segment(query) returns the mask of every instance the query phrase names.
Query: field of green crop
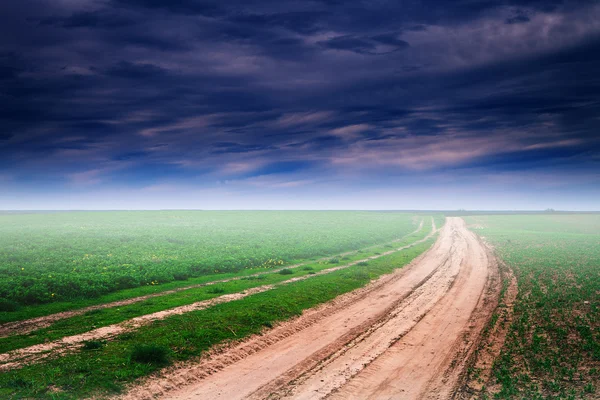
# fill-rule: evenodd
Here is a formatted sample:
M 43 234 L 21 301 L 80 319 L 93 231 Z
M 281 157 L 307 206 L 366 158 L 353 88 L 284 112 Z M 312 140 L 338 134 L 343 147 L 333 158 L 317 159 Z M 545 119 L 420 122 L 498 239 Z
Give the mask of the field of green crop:
M 489 388 L 489 398 L 516 399 L 597 399 L 600 394 L 600 215 L 519 215 L 473 216 L 467 218 L 468 223 L 474 225 L 474 230 L 494 245 L 497 253 L 515 273 L 519 291 L 514 307 L 513 321 L 499 359 L 495 361 L 493 387 Z
M 243 338 L 365 284 L 372 279 L 408 263 L 432 244 L 434 238 L 421 242 L 431 230 L 431 216 L 387 212 L 231 212 L 169 211 L 161 212 L 92 212 L 25 214 L 0 214 L 0 325 L 69 310 L 76 313 L 29 330 L 0 337 L 0 354 L 127 321 L 132 318 L 271 284 L 271 290 L 201 310 L 167 317 L 105 341 L 86 342 L 79 350 L 0 373 L 0 398 L 24 398 L 72 399 L 89 396 L 100 397 L 117 393 L 130 383 L 175 361 L 192 360 L 216 344 Z M 504 346 L 494 364 L 492 377 L 480 398 L 485 399 L 597 399 L 600 394 L 600 214 L 577 215 L 542 214 L 536 215 L 471 215 L 465 218 L 472 229 L 493 245 L 499 258 L 515 273 L 519 291 Z M 89 310 L 85 307 L 150 295 L 125 305 Z M 408 245 L 405 250 L 381 256 L 386 251 Z M 318 276 L 329 268 L 346 265 L 343 269 Z M 443 225 L 442 215 L 433 215 L 437 227 Z M 492 324 L 505 323 L 498 317 L 490 319 Z M 206 283 L 234 278 L 211 286 Z M 299 277 L 311 278 L 300 281 L 287 281 Z M 360 263 L 371 255 L 379 258 Z M 423 228 L 414 233 L 422 220 Z
M 0 374 L 0 398 L 16 399 L 25 398 L 59 399 L 98 398 L 118 393 L 128 384 L 164 367 L 173 362 L 193 359 L 214 345 L 224 341 L 244 338 L 276 323 L 298 315 L 304 310 L 330 300 L 339 295 L 362 286 L 378 276 L 403 266 L 431 246 L 434 239 L 430 240 L 404 252 L 400 252 L 344 270 L 283 286 L 272 291 L 251 296 L 242 300 L 223 304 L 204 310 L 171 317 L 131 333 L 124 334 L 112 341 L 93 343 L 97 348 L 83 347 L 81 351 L 44 363 L 36 364 Z M 139 351 L 148 355 L 148 359 L 137 359 Z
M 137 212 L 91 212 L 11 214 L 0 213 L 0 312 L 13 312 L 24 306 L 92 298 L 128 289 L 158 285 L 202 276 L 235 273 L 249 269 L 278 267 L 295 261 L 333 254 L 399 238 L 415 229 L 417 218 L 406 213 L 350 212 L 229 212 L 185 211 Z
M 425 238 L 431 231 L 431 217 L 400 213 L 354 212 L 278 212 L 270 213 L 157 212 L 153 213 L 108 213 L 104 216 L 94 213 L 11 215 L 2 217 L 14 221 L 11 230 L 4 224 L 1 229 L 11 234 L 1 239 L 12 246 L 29 238 L 32 245 L 24 246 L 3 269 L 21 271 L 13 259 L 30 260 L 28 279 L 49 284 L 61 273 L 64 280 L 84 277 L 91 282 L 109 282 L 115 271 L 127 271 L 139 279 L 147 271 L 190 271 L 190 266 L 210 264 L 210 269 L 199 269 L 199 277 L 168 283 L 142 282 L 143 287 L 119 290 L 96 298 L 92 304 L 144 294 L 142 290 L 155 290 L 160 296 L 122 306 L 98 309 L 55 321 L 50 325 L 27 333 L 0 337 L 0 353 L 47 342 L 125 321 L 135 317 L 265 285 L 273 285 L 271 290 L 201 310 L 167 317 L 110 339 L 85 342 L 75 351 L 4 371 L 0 376 L 0 398 L 28 398 L 73 399 L 90 396 L 96 398 L 117 393 L 130 383 L 174 362 L 194 359 L 216 344 L 244 338 L 276 323 L 298 315 L 304 310 L 364 285 L 373 279 L 406 264 L 431 246 L 435 238 Z M 69 310 L 86 303 L 74 301 L 68 304 L 53 299 L 54 303 L 24 305 L 18 310 L 3 313 L 6 320 L 16 321 L 57 311 L 56 305 L 67 304 Z M 79 254 L 113 254 L 110 258 L 89 256 L 89 264 L 81 263 L 74 275 L 69 261 Z M 190 283 L 208 282 L 225 277 L 235 277 L 239 279 L 207 286 L 188 287 Z M 88 223 L 89 235 L 79 237 L 74 233 L 84 222 Z M 181 285 L 185 290 L 163 294 L 159 291 Z M 113 258 L 136 267 L 119 269 Z M 42 255 L 46 250 L 53 255 L 35 261 L 33 254 Z M 292 262 L 302 261 L 301 265 L 279 269 Z M 434 217 L 437 227 L 443 225 L 443 217 Z M 211 256 L 211 263 L 205 263 L 202 254 Z M 345 269 L 329 272 L 325 270 L 338 266 Z M 383 253 L 405 246 L 403 250 L 387 254 Z M 160 260 L 146 260 L 153 255 L 160 255 Z M 72 242 L 71 246 L 61 253 L 61 247 Z M 288 281 L 299 277 L 309 278 L 301 281 Z M 129 241 L 122 242 L 119 237 L 130 237 Z M 19 290 L 7 285 L 5 291 Z M 365 257 L 378 257 L 366 263 Z M 414 233 L 422 220 L 423 228 Z M 183 244 L 172 243 L 174 237 Z

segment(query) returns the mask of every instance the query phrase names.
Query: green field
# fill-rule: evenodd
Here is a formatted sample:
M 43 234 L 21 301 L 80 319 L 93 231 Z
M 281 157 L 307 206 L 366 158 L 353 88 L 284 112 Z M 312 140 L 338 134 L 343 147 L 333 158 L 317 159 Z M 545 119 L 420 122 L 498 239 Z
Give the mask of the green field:
M 514 315 L 504 347 L 494 366 L 494 377 L 488 398 L 515 399 L 596 399 L 600 393 L 600 215 L 549 215 L 514 215 L 474 216 L 466 218 L 476 232 L 494 245 L 496 252 L 514 272 L 517 279 L 519 292 L 514 307 Z
M 128 384 L 175 361 L 184 361 L 198 356 L 215 344 L 230 340 L 238 340 L 299 314 L 306 309 L 330 300 L 339 295 L 363 286 L 378 276 L 403 266 L 430 247 L 436 237 L 422 241 L 431 231 L 431 217 L 403 213 L 351 212 L 155 212 L 157 213 L 77 213 L 2 215 L 13 224 L 2 226 L 6 235 L 1 239 L 17 250 L 2 270 L 14 281 L 3 289 L 10 293 L 19 293 L 18 279 L 30 279 L 41 285 L 52 285 L 55 278 L 68 283 L 84 279 L 91 283 L 106 282 L 128 273 L 140 280 L 139 287 L 104 289 L 113 292 L 84 300 L 79 292 L 61 295 L 62 301 L 53 296 L 49 303 L 23 305 L 16 296 L 10 299 L 17 304 L 15 310 L 2 312 L 4 321 L 16 321 L 89 305 L 103 303 L 232 277 L 239 279 L 207 286 L 198 286 L 122 306 L 95 310 L 53 322 L 50 326 L 29 332 L 0 338 L 0 353 L 39 344 L 125 321 L 135 317 L 265 285 L 274 285 L 272 290 L 198 311 L 168 317 L 106 341 L 85 342 L 78 351 L 4 372 L 0 376 L 0 398 L 36 398 L 69 399 L 118 393 Z M 164 273 L 166 277 L 155 285 L 142 279 L 151 271 Z M 70 264 L 82 254 L 90 255 L 74 272 Z M 186 271 L 191 276 L 184 280 L 175 280 L 174 271 Z M 343 269 L 322 275 L 318 273 L 337 266 L 348 266 Z M 82 225 L 89 231 L 87 235 L 75 235 Z M 438 227 L 443 224 L 443 217 L 435 214 L 434 219 Z M 405 246 L 409 248 L 386 255 L 382 253 Z M 304 281 L 288 282 L 289 278 L 308 277 Z M 27 277 L 19 276 L 21 268 L 29 269 Z M 291 262 L 303 264 L 280 270 Z M 378 257 L 367 262 L 358 262 L 372 256 Z M 105 253 L 112 257 L 90 256 Z M 160 255 L 160 260 L 153 260 L 152 255 Z M 135 265 L 127 268 L 118 263 Z M 193 266 L 205 266 L 194 271 Z
M 0 214 L 0 311 L 16 311 L 22 306 L 92 298 L 128 289 L 157 285 L 209 275 L 233 273 L 258 268 L 271 268 L 302 260 L 330 255 L 396 239 L 415 229 L 417 217 L 404 213 L 352 212 L 240 212 L 167 211 L 163 212 L 91 212 L 12 214 Z
M 393 212 L 233 212 L 169 211 L 161 212 L 91 212 L 20 214 L 0 214 L 0 282 L 1 298 L 0 324 L 14 323 L 67 310 L 76 313 L 24 332 L 0 336 L 0 354 L 125 322 L 133 318 L 270 285 L 270 290 L 232 301 L 158 320 L 111 338 L 82 344 L 73 351 L 0 373 L 0 398 L 71 399 L 112 395 L 149 374 L 175 362 L 194 360 L 214 345 L 247 337 L 337 296 L 360 287 L 379 276 L 402 267 L 429 248 L 436 236 L 424 240 L 431 231 L 432 217 L 437 227 L 443 226 L 444 216 Z M 505 343 L 493 366 L 492 376 L 479 399 L 597 399 L 600 392 L 600 215 L 523 214 L 519 215 L 470 215 L 465 218 L 471 229 L 492 244 L 504 271 L 513 270 L 519 290 Z M 133 303 L 90 310 L 85 308 L 128 299 Z M 490 324 L 506 324 L 498 312 L 492 316 Z M 306 280 L 288 281 L 303 276 Z

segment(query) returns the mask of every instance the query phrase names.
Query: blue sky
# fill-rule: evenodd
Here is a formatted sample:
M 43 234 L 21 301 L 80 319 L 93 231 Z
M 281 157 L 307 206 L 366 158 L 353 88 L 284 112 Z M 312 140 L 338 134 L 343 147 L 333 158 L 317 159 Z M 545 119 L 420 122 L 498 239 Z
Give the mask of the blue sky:
M 166 208 L 233 209 L 543 209 L 600 210 L 600 55 L 600 5 L 595 1 L 477 0 L 441 1 L 233 0 L 229 1 L 167 0 L 11 0 L 0 3 L 0 209 L 143 209 Z

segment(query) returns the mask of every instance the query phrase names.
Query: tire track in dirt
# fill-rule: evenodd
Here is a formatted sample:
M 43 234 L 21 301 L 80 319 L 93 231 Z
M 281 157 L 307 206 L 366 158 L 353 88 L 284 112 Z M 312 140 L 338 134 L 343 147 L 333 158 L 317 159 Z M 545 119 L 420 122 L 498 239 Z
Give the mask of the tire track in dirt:
M 167 290 L 160 292 L 112 302 L 90 306 L 74 310 L 56 313 L 39 317 L 23 320 L 5 323 L 0 325 L 0 338 L 16 335 L 26 334 L 36 330 L 45 328 L 60 320 L 66 319 L 84 314 L 91 311 L 128 305 L 154 298 L 189 290 L 221 283 L 225 283 L 239 280 L 243 278 L 254 277 L 266 273 L 278 272 L 284 269 L 294 269 L 312 263 L 327 260 L 333 256 L 323 257 L 313 261 L 309 261 L 295 264 L 254 274 L 218 280 Z M 390 243 L 398 242 L 409 236 L 417 233 L 422 230 L 425 221 L 422 218 L 416 230 L 400 238 L 394 240 Z M 341 257 L 355 253 L 358 250 L 354 250 L 334 255 Z M 372 245 L 361 250 L 367 250 L 381 245 Z
M 372 260 L 404 250 L 426 241 L 437 232 L 433 218 L 431 220 L 432 226 L 431 231 L 427 236 L 408 245 L 359 260 L 343 265 L 322 270 L 313 274 L 294 278 L 271 285 L 265 285 L 253 288 L 237 293 L 223 295 L 215 298 L 141 316 L 119 323 L 95 329 L 85 333 L 66 337 L 50 342 L 11 351 L 0 355 L 0 371 L 5 371 L 17 368 L 29 363 L 38 362 L 48 357 L 60 355 L 68 351 L 76 350 L 83 342 L 93 340 L 109 340 L 119 335 L 137 329 L 154 321 L 161 320 L 174 315 L 179 315 L 208 308 L 215 305 L 237 300 L 273 289 L 280 286 L 345 269 L 363 262 Z
M 453 285 L 447 293 L 418 324 L 380 356 L 362 370 L 344 386 L 327 397 L 329 399 L 359 398 L 364 399 L 390 399 L 400 397 L 404 399 L 449 399 L 457 389 L 462 371 L 455 366 L 464 362 L 466 358 L 461 349 L 471 349 L 487 320 L 486 318 L 473 318 L 474 314 L 478 314 L 478 306 L 482 307 L 485 303 L 486 287 L 490 285 L 489 272 L 491 265 L 485 248 L 479 239 L 468 230 L 461 219 L 459 230 L 463 255 L 460 264 L 460 271 Z M 489 308 L 480 314 L 488 315 L 494 310 Z
M 460 368 L 452 368 L 457 355 L 462 356 L 465 349 L 471 349 L 489 315 L 489 296 L 494 296 L 494 291 L 486 290 L 490 285 L 490 260 L 475 235 L 468 231 L 460 218 L 449 218 L 434 246 L 407 267 L 381 278 L 366 287 L 340 297 L 332 302 L 308 311 L 298 318 L 230 348 L 217 349 L 194 365 L 171 369 L 158 378 L 130 390 L 125 399 L 148 399 L 162 396 L 172 399 L 278 399 L 287 397 L 297 399 L 342 398 L 449 398 L 461 373 Z

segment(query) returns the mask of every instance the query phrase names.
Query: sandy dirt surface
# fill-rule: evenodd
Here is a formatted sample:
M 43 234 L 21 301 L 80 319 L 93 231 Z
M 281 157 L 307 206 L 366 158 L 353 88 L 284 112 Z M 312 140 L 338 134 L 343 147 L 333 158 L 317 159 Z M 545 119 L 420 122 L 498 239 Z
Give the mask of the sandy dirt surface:
M 94 310 L 124 306 L 153 298 L 167 295 L 183 291 L 231 281 L 239 280 L 245 277 L 251 277 L 259 275 L 266 272 L 260 272 L 260 273 L 218 280 L 205 283 L 197 284 L 137 297 L 82 308 L 75 310 L 62 312 L 34 318 L 6 323 L 0 325 L 0 338 L 16 335 L 26 334 L 33 331 L 47 327 L 58 321 L 87 313 Z M 313 261 L 286 266 L 268 271 L 267 272 L 277 272 L 285 268 L 289 269 L 303 266 Z M 423 228 L 424 220 L 421 219 L 416 230 L 392 242 L 397 242 L 408 236 L 419 232 Z M 342 256 L 353 254 L 356 250 L 339 254 L 338 256 Z M 324 257 L 316 261 L 316 262 L 325 260 L 332 257 Z M 379 245 L 375 245 L 362 249 L 367 250 Z
M 314 274 L 297 277 L 272 285 L 264 285 L 249 289 L 242 292 L 223 295 L 215 298 L 136 317 L 120 323 L 99 328 L 80 334 L 61 338 L 61 339 L 0 354 L 0 371 L 5 371 L 17 368 L 30 363 L 37 362 L 46 358 L 59 355 L 65 352 L 77 349 L 83 342 L 93 340 L 109 340 L 118 335 L 137 329 L 154 321 L 161 320 L 174 315 L 179 315 L 208 308 L 215 305 L 241 299 L 259 293 L 271 290 L 278 286 L 308 279 L 351 267 L 362 262 L 373 260 L 414 246 L 427 240 L 436 233 L 435 224 L 432 217 L 431 222 L 432 226 L 431 231 L 427 236 L 408 245 L 388 251 L 343 265 L 322 270 Z
M 492 288 L 495 266 L 483 244 L 466 226 L 461 218 L 448 218 L 437 242 L 431 249 L 408 266 L 326 304 L 307 311 L 301 316 L 240 344 L 208 355 L 195 364 L 176 367 L 132 389 L 125 395 L 125 399 L 163 398 L 176 399 L 353 399 L 388 399 L 448 398 L 453 395 L 462 375 L 465 363 L 478 341 L 479 335 L 495 305 L 496 290 Z
M 479 399 L 484 391 L 490 398 L 500 389 L 499 385 L 495 385 L 490 381 L 494 362 L 500 354 L 513 319 L 514 303 L 518 294 L 518 289 L 517 280 L 509 266 L 503 265 L 502 271 L 505 279 L 508 283 L 505 293 L 496 310 L 498 318 L 495 324 L 489 327 L 489 331 L 486 337 L 482 338 L 477 351 L 472 360 L 472 367 L 477 373 L 465 380 L 464 384 L 457 395 L 456 399 Z
M 468 324 L 477 322 L 471 320 L 471 316 L 475 311 L 488 281 L 489 268 L 489 260 L 484 247 L 475 236 L 462 227 L 457 231 L 460 238 L 456 244 L 454 261 L 457 265 L 458 273 L 451 287 L 419 323 L 392 345 L 384 354 L 358 373 L 352 380 L 328 397 L 333 399 L 356 398 L 390 399 L 399 397 L 409 399 L 446 399 L 451 397 L 456 389 L 460 373 L 447 373 L 453 366 L 453 361 L 460 362 L 458 349 L 464 346 L 462 342 L 473 328 Z M 475 327 L 481 330 L 487 320 L 483 319 Z

